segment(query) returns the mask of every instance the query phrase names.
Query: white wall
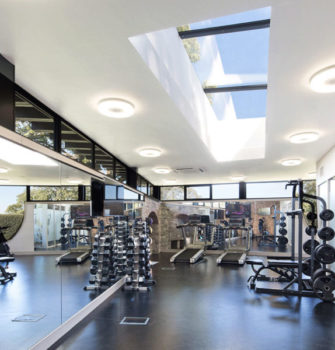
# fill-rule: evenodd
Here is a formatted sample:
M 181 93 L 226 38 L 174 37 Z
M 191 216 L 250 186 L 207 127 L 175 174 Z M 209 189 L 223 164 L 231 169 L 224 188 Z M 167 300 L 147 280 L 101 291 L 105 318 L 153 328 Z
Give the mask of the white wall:
M 22 225 L 17 233 L 8 243 L 10 247 L 11 252 L 16 254 L 33 253 L 34 251 L 34 203 L 25 203 L 24 214 L 24 219 Z
M 335 176 L 335 146 L 331 149 L 317 161 L 317 185 L 319 185 L 322 183 Z

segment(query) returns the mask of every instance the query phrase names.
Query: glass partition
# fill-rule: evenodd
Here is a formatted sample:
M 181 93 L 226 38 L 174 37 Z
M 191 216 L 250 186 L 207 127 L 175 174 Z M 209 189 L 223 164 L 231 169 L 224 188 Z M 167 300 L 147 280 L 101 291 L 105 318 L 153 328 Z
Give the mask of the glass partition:
M 247 198 L 290 198 L 292 194 L 292 187 L 285 188 L 286 182 L 263 182 L 258 183 L 246 183 Z
M 122 183 L 126 184 L 127 180 L 127 178 L 126 167 L 119 162 L 117 161 L 115 161 L 115 179 L 121 183 Z
M 213 185 L 212 188 L 212 198 L 215 199 L 230 199 L 239 198 L 239 184 L 234 183 L 236 184 L 223 184 Z
M 92 151 L 93 153 L 92 147 L 93 147 L 92 143 L 88 140 L 81 134 L 75 130 L 65 123 L 61 121 L 61 153 L 66 156 L 83 164 L 89 167 L 93 166 L 92 165 Z
M 186 186 L 186 199 L 210 199 L 210 186 Z
M 103 174 L 112 178 L 114 177 L 114 158 L 97 146 L 95 144 L 95 169 Z
M 26 99 L 16 93 L 15 96 L 15 131 L 21 135 L 26 137 L 37 143 L 52 149 L 54 148 L 54 118 L 34 105 Z

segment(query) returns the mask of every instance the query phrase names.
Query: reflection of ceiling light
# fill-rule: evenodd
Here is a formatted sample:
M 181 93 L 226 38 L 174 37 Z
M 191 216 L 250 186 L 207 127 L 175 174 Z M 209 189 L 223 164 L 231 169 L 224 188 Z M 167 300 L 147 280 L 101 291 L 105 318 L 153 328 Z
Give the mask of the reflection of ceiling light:
M 9 183 L 9 179 L 0 179 L 0 184 Z
M 239 176 L 233 176 L 230 178 L 234 181 L 243 181 L 245 178 L 246 177 L 241 175 Z
M 68 179 L 67 182 L 73 184 L 78 184 L 82 183 L 82 180 L 80 179 Z
M 7 140 L 0 137 L 0 159 L 12 164 L 21 165 L 28 165 L 49 166 L 58 166 L 57 162 L 44 155 Z
M 298 144 L 305 143 L 313 142 L 319 139 L 319 134 L 316 132 L 304 132 L 300 133 L 294 134 L 289 137 L 290 142 Z
M 157 168 L 153 169 L 153 171 L 159 174 L 167 174 L 171 172 L 171 170 L 167 168 Z
M 168 185 L 171 185 L 176 184 L 177 181 L 175 180 L 165 180 L 164 183 Z
M 312 76 L 310 80 L 310 86 L 313 91 L 320 93 L 330 93 L 335 92 L 335 67 L 334 65 L 325 68 L 319 71 Z
M 0 167 L 0 173 L 6 173 L 9 171 L 7 170 L 9 169 L 5 168 Z
M 114 98 L 109 98 L 111 99 L 107 99 L 101 100 L 98 104 L 98 109 L 100 113 L 108 117 L 115 118 L 127 118 L 133 115 L 135 111 L 134 105 L 125 100 Z
M 287 159 L 280 161 L 281 165 L 286 166 L 296 166 L 301 164 L 302 163 L 301 159 Z
M 148 149 L 143 149 L 138 152 L 142 157 L 159 157 L 161 154 L 162 153 L 161 150 L 153 148 L 146 148 Z

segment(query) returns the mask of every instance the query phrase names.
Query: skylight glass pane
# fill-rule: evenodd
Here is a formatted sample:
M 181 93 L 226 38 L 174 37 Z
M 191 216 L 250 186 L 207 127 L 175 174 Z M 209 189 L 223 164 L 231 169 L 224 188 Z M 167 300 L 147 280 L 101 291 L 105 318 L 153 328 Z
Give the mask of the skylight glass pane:
M 184 45 L 194 67 L 196 73 L 203 87 L 213 87 L 237 85 L 267 83 L 268 59 L 269 37 L 269 28 L 261 29 L 224 34 L 214 35 L 188 39 L 184 39 Z
M 207 96 L 217 117 L 218 120 L 229 120 L 236 119 L 253 118 L 266 117 L 266 108 L 267 90 L 251 90 L 249 91 L 240 91 L 223 93 L 219 93 L 207 94 Z
M 256 21 L 260 20 L 269 19 L 271 15 L 271 7 L 267 7 L 258 9 L 226 16 L 194 23 L 190 25 L 190 29 L 200 29 L 213 27 L 240 23 Z

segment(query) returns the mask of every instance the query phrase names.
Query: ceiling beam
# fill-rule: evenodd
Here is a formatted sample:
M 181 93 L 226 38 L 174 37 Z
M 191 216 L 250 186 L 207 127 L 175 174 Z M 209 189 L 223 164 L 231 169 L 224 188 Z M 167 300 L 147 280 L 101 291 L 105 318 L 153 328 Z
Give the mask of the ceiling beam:
M 229 25 L 219 26 L 215 27 L 198 29 L 182 31 L 178 33 L 181 39 L 187 39 L 197 37 L 213 35 L 222 34 L 233 33 L 237 32 L 254 30 L 268 28 L 270 25 L 270 19 L 262 20 L 250 22 L 240 23 Z
M 226 86 L 210 87 L 204 88 L 204 92 L 207 93 L 217 93 L 232 92 L 241 91 L 260 90 L 266 90 L 267 88 L 267 84 L 255 84 L 251 85 L 245 84 L 247 85 L 238 85 Z

